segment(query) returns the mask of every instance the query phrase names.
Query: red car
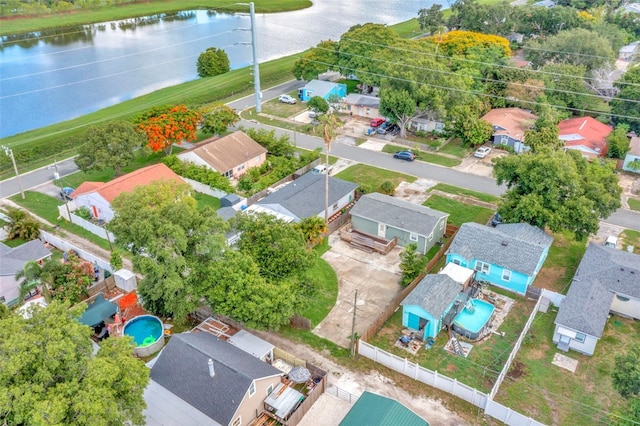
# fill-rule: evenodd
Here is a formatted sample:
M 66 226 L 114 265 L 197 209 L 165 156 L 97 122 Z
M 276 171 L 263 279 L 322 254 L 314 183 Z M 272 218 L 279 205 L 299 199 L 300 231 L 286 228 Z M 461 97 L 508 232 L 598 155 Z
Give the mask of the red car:
M 377 127 L 379 126 L 386 121 L 385 118 L 375 118 L 370 121 L 370 126 L 373 127 Z

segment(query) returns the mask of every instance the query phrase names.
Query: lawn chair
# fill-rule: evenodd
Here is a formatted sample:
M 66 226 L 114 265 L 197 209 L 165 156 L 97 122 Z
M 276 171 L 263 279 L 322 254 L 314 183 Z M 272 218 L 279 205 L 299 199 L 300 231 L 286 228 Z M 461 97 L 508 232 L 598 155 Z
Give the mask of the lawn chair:
M 425 349 L 429 349 L 433 346 L 435 342 L 433 338 L 428 338 L 425 344 Z

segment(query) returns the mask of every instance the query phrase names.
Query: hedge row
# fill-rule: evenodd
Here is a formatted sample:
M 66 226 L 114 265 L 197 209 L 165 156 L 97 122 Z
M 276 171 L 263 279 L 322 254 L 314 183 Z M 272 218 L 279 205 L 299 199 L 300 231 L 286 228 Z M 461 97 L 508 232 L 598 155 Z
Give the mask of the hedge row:
M 173 171 L 177 174 L 185 178 L 199 182 L 229 193 L 233 193 L 234 189 L 229 182 L 228 178 L 204 166 L 198 166 L 194 164 L 181 161 L 174 154 L 163 158 L 163 163 L 169 167 Z

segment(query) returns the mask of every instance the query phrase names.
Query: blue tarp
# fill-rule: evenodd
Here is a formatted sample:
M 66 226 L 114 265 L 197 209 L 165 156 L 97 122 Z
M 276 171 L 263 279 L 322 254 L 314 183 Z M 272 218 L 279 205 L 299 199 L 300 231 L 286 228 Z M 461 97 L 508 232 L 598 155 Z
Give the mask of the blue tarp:
M 99 324 L 107 318 L 113 315 L 117 312 L 118 306 L 115 304 L 104 299 L 101 293 L 96 298 L 88 303 L 88 307 L 79 320 L 83 324 L 93 327 Z

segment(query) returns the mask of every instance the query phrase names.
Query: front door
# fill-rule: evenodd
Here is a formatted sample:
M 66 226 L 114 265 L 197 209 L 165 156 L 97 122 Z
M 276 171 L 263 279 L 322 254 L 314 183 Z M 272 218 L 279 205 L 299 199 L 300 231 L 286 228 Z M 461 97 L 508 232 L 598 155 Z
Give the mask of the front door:
M 378 228 L 378 236 L 382 238 L 385 238 L 386 232 L 386 228 L 385 224 L 379 223 Z

